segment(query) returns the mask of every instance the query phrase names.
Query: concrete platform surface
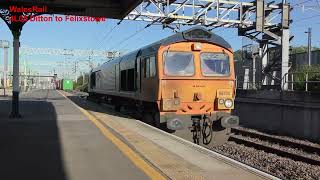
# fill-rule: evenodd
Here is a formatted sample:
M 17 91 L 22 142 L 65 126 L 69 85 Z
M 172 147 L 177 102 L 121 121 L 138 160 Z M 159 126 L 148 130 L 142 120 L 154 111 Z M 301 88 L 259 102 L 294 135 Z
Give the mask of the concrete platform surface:
M 94 124 L 66 99 L 56 91 L 52 90 L 36 90 L 22 95 L 20 104 L 22 119 L 11 119 L 7 118 L 10 111 L 11 102 L 7 100 L 0 100 L 0 179 L 7 180 L 19 180 L 23 179 L 42 180 L 89 180 L 112 179 L 148 179 L 150 178 L 137 167 L 109 140 L 104 137 Z
M 162 131 L 125 115 L 117 113 L 107 105 L 98 105 L 68 93 L 63 93 L 70 99 L 79 106 L 85 109 L 120 136 L 121 136 L 123 140 L 129 144 L 146 158 L 151 163 L 172 179 L 235 179 L 239 180 L 262 179 L 277 179 L 277 178 L 230 159 L 180 138 Z
M 130 179 L 230 179 L 244 180 L 263 179 L 276 179 L 271 176 L 229 159 L 169 134 L 156 129 L 122 114 L 116 113 L 110 108 L 103 105 L 98 105 L 66 92 L 51 90 L 35 90 L 21 95 L 21 109 L 22 119 L 11 119 L 7 118 L 10 111 L 11 101 L 5 98 L 0 98 L 0 179 L 30 179 L 34 180 L 41 179 L 69 180 Z

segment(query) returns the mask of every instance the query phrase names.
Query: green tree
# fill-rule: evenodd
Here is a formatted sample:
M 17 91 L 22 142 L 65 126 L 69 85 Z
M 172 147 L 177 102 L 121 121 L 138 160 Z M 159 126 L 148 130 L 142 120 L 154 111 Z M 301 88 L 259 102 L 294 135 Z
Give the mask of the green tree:
M 242 60 L 242 50 L 236 50 L 234 53 L 234 59 L 240 61 Z
M 83 82 L 83 77 L 82 75 L 77 78 L 77 81 L 74 82 L 74 89 L 82 91 L 87 91 L 87 87 L 89 79 L 89 75 L 87 73 L 83 75 L 85 76 L 84 83 Z
M 308 47 L 306 46 L 295 46 L 297 47 L 293 47 L 289 48 L 291 49 L 291 54 L 302 53 L 303 53 L 308 51 Z M 316 50 L 320 50 L 320 48 L 318 47 L 312 47 L 312 51 Z
M 297 90 L 305 90 L 306 88 L 306 83 L 305 85 L 306 77 L 307 75 L 308 77 L 308 81 L 314 81 L 309 83 L 308 84 L 308 91 L 315 91 L 319 92 L 320 90 L 320 65 L 315 65 L 311 66 L 305 65 L 307 66 L 302 66 L 298 68 L 294 71 L 294 89 Z

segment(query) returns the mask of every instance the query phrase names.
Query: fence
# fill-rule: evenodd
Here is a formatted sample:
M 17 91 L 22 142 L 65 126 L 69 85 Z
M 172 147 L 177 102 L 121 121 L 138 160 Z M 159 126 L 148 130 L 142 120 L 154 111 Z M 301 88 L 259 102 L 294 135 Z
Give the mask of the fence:
M 285 74 L 283 79 L 282 80 L 287 84 L 291 91 L 298 90 L 310 91 L 311 90 L 320 90 L 320 72 L 296 72 L 292 73 L 287 73 Z

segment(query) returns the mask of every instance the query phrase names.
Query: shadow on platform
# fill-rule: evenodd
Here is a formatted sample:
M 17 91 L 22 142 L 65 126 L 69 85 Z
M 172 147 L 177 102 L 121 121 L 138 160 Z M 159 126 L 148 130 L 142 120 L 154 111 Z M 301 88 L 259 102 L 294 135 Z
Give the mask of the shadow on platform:
M 116 112 L 113 108 L 112 105 L 100 104 L 100 106 L 97 106 L 97 104 L 93 102 L 89 101 L 87 101 L 77 96 L 68 96 L 69 99 L 76 104 L 82 108 L 87 110 L 96 112 L 105 113 L 109 115 L 121 117 L 126 118 L 131 118 L 129 119 L 136 118 L 133 120 L 139 119 L 136 114 L 132 114 L 131 111 L 127 111 L 125 112 L 121 111 L 121 113 Z
M 52 103 L 44 101 L 21 101 L 20 103 L 22 119 L 9 119 L 8 116 L 11 110 L 11 101 L 7 100 L 0 100 L 0 179 L 7 180 L 21 180 L 25 179 L 36 180 L 66 180 L 67 178 L 63 164 L 63 155 L 61 152 L 61 145 L 57 123 L 57 117 L 55 109 Z

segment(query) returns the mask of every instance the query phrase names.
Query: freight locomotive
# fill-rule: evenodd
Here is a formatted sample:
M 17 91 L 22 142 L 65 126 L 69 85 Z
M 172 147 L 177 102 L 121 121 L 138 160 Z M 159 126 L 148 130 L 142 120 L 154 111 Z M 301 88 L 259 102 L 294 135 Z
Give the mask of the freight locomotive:
M 121 106 L 127 106 L 134 107 L 136 111 L 141 115 L 142 120 L 159 128 L 169 131 L 174 131 L 184 129 L 189 127 L 193 135 L 194 142 L 199 144 L 201 137 L 204 144 L 209 144 L 218 145 L 224 143 L 228 138 L 230 134 L 230 128 L 238 125 L 239 121 L 238 116 L 231 116 L 231 111 L 234 107 L 235 89 L 235 81 L 233 51 L 230 45 L 221 37 L 201 27 L 195 27 L 193 28 L 176 34 L 118 58 L 107 62 L 91 71 L 88 86 L 89 98 L 102 99 L 114 105 L 116 110 L 120 110 Z

